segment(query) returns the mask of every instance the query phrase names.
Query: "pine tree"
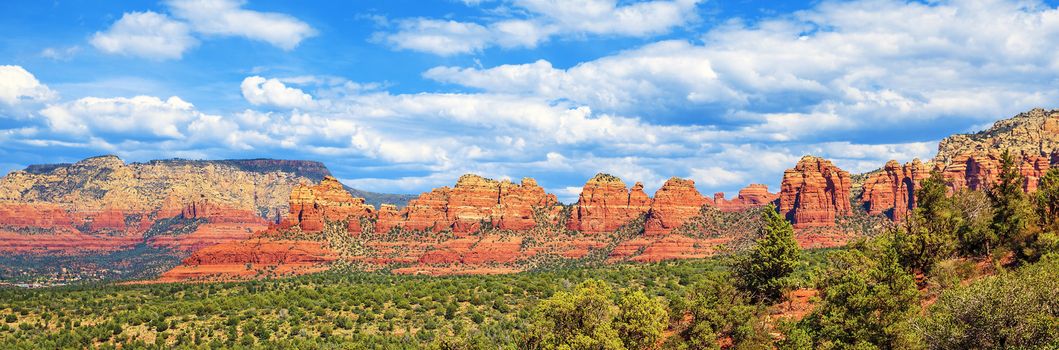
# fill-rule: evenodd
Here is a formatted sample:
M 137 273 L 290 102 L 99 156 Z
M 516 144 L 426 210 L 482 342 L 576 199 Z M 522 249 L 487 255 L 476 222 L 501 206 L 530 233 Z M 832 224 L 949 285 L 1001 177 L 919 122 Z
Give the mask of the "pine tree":
M 930 177 L 922 181 L 919 188 L 915 191 L 916 207 L 903 225 L 895 228 L 893 241 L 897 248 L 901 265 L 911 270 L 928 273 L 937 262 L 952 255 L 956 245 L 956 234 L 961 224 L 961 216 L 952 199 L 948 197 L 945 182 L 940 173 L 932 172 Z
M 774 302 L 780 300 L 787 283 L 786 278 L 793 273 L 799 261 L 801 252 L 795 239 L 792 225 L 776 211 L 774 206 L 770 205 L 765 207 L 762 216 L 763 225 L 760 231 L 760 237 L 747 256 L 736 266 L 743 281 L 743 288 L 750 293 L 754 301 Z
M 1030 236 L 1034 236 L 1033 218 L 1034 212 L 1030 210 L 1030 206 L 1022 187 L 1024 181 L 1014 157 L 1011 153 L 1005 150 L 1001 156 L 1001 170 L 997 184 L 989 192 L 994 211 L 992 226 L 999 240 L 1015 253 L 1015 258 L 1021 261 L 1027 260 L 1031 254 L 1028 244 L 1031 240 Z

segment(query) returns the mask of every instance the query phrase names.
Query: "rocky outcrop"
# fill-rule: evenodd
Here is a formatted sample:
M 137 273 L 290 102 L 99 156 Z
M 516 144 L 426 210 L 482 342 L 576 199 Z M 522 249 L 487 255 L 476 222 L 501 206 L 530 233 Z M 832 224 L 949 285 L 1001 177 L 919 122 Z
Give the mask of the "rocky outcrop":
M 1001 171 L 1000 154 L 997 150 L 978 154 L 966 154 L 957 156 L 942 169 L 942 173 L 952 190 L 965 188 L 973 190 L 986 190 L 997 182 Z M 1030 152 L 1020 152 L 1013 155 L 1019 166 L 1020 172 L 1024 179 L 1023 189 L 1028 192 L 1036 191 L 1040 178 L 1049 170 L 1051 157 Z
M 819 227 L 833 226 L 836 218 L 852 214 L 850 202 L 851 181 L 849 173 L 836 167 L 829 161 L 821 158 L 810 156 L 804 156 L 794 168 L 785 171 L 781 186 L 778 209 L 796 228 Z
M 915 206 L 915 192 L 921 181 L 929 177 L 930 171 L 927 165 L 916 159 L 902 166 L 895 160 L 889 161 L 880 171 L 870 175 L 863 184 L 862 204 L 869 214 L 874 215 L 884 214 L 895 220 L 902 220 Z
M 408 229 L 421 231 L 426 230 L 440 231 L 449 229 L 457 233 L 467 233 L 479 230 L 484 223 L 503 230 L 526 230 L 535 226 L 534 209 L 539 208 L 550 210 L 558 204 L 556 196 L 547 193 L 532 178 L 524 178 L 518 185 L 506 180 L 498 181 L 471 174 L 460 176 L 454 188 L 443 187 L 424 193 L 417 198 L 410 201 L 408 206 L 399 215 L 403 220 L 401 226 Z
M 779 193 L 770 193 L 766 184 L 751 184 L 739 191 L 737 197 L 731 200 L 726 200 L 723 192 L 714 193 L 714 205 L 721 210 L 730 212 L 739 211 L 766 205 L 775 201 L 779 198 Z
M 159 281 L 168 282 L 202 279 L 216 280 L 249 278 L 267 273 L 273 273 L 281 275 L 309 273 L 326 269 L 326 264 L 337 259 L 339 255 L 327 248 L 324 242 L 293 240 L 273 240 L 256 238 L 239 242 L 207 247 L 196 252 L 184 260 L 182 265 L 176 267 L 161 275 Z
M 572 211 L 568 224 L 569 229 L 588 234 L 610 233 L 632 220 L 646 213 L 651 207 L 651 199 L 644 193 L 642 183 L 636 183 L 631 189 L 627 188 L 624 182 L 620 179 L 611 175 L 600 173 L 595 176 L 586 183 Z
M 1059 151 L 1059 110 L 1034 109 L 1010 118 L 997 121 L 991 128 L 974 134 L 958 134 L 943 139 L 939 144 L 938 153 L 934 160 L 945 165 L 959 162 L 959 158 L 965 157 L 969 155 L 983 155 L 1007 150 L 1017 154 L 1050 155 Z
M 673 229 L 678 227 L 691 218 L 698 215 L 703 206 L 713 204 L 713 202 L 701 195 L 695 187 L 694 181 L 675 177 L 670 179 L 657 191 L 651 204 L 644 234 L 650 236 L 667 234 Z
M 303 184 L 295 187 L 290 194 L 290 210 L 288 216 L 281 221 L 280 227 L 299 226 L 302 231 L 312 233 L 321 232 L 326 222 L 345 221 L 349 224 L 359 228 L 359 218 L 364 217 L 372 217 L 375 211 L 373 206 L 364 203 L 364 198 L 354 198 L 350 194 L 338 180 L 330 176 L 326 176 L 320 183 L 312 186 Z M 361 230 L 350 230 L 354 234 L 359 234 Z
M 186 252 L 194 252 L 204 248 L 216 245 L 232 243 L 238 243 L 252 237 L 254 233 L 267 228 L 264 223 L 206 223 L 197 226 L 190 234 L 153 236 L 147 240 L 147 244 L 153 247 L 163 247 L 168 249 Z

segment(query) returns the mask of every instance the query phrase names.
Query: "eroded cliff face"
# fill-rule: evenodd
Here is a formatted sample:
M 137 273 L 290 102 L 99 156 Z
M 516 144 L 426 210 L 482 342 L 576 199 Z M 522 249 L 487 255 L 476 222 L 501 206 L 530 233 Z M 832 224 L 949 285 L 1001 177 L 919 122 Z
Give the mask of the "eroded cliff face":
M 189 251 L 213 243 L 242 240 L 288 211 L 291 192 L 300 182 L 312 182 L 319 176 L 327 176 L 327 169 L 318 162 L 275 160 L 247 160 L 203 161 L 169 160 L 127 164 L 116 156 L 100 156 L 86 159 L 73 164 L 35 165 L 0 178 L 0 252 L 40 254 L 98 254 L 120 251 L 145 242 L 152 246 L 163 246 L 182 251 Z
M 731 200 L 726 200 L 723 192 L 714 193 L 714 205 L 724 211 L 734 212 L 767 205 L 776 201 L 779 197 L 779 193 L 770 193 L 766 184 L 751 184 L 739 191 L 737 197 Z
M 265 260 L 273 267 L 260 266 L 249 270 L 314 271 L 331 260 L 320 260 L 311 265 L 301 260 L 278 259 L 262 260 L 250 248 L 275 249 L 264 243 L 276 241 L 280 247 L 293 247 L 298 241 L 320 248 L 313 256 L 334 256 L 367 269 L 398 265 L 394 272 L 430 274 L 507 273 L 533 267 L 541 262 L 594 256 L 611 262 L 624 261 L 642 262 L 705 257 L 721 251 L 720 247 L 749 243 L 760 213 L 755 210 L 776 196 L 762 186 L 752 186 L 742 191 L 737 203 L 728 206 L 745 208 L 725 219 L 726 213 L 712 208 L 713 202 L 700 194 L 691 180 L 672 178 L 657 191 L 653 199 L 647 196 L 639 182 L 629 188 L 618 178 L 601 173 L 588 181 L 578 203 L 569 207 L 562 206 L 532 179 L 526 177 L 518 184 L 468 174 L 461 177 L 454 187 L 442 187 L 424 193 L 400 210 L 393 206 L 382 206 L 377 211 L 343 190 L 334 179 L 326 178 L 319 184 L 295 187 L 291 196 L 291 210 L 283 221 L 251 239 L 252 245 L 240 242 L 218 245 L 198 252 L 180 267 L 165 275 L 167 280 L 186 278 L 220 278 L 254 275 L 239 263 L 260 264 Z M 346 227 L 347 233 L 320 235 L 319 227 Z M 807 246 L 834 246 L 812 236 L 806 239 Z M 326 225 L 345 220 L 349 225 Z M 355 221 L 374 225 L 352 225 Z
M 778 201 L 778 209 L 797 228 L 834 226 L 836 218 L 852 215 L 850 200 L 851 182 L 849 173 L 840 169 L 829 161 L 822 158 L 810 156 L 804 156 L 794 168 L 786 170 L 783 177 L 780 194 Z
M 960 134 L 947 137 L 940 142 L 938 153 L 934 160 L 942 164 L 957 163 L 959 158 L 969 155 L 983 155 L 1008 150 L 1014 153 L 1038 155 L 1050 155 L 1059 150 L 1059 110 L 1034 109 L 1010 118 L 997 121 L 991 128 L 974 134 Z
M 884 214 L 893 219 L 902 221 L 915 206 L 915 192 L 921 181 L 929 177 L 931 168 L 917 159 L 902 166 L 897 161 L 891 160 L 879 172 L 869 175 L 863 185 L 862 204 L 869 214 L 874 215 Z
M 574 205 L 568 224 L 569 229 L 587 234 L 597 234 L 613 232 L 623 225 L 647 212 L 651 206 L 651 199 L 644 193 L 642 183 L 636 183 L 631 189 L 626 187 L 625 183 L 619 178 L 608 174 L 599 173 L 586 182 L 576 204 Z
M 294 187 L 290 195 L 290 211 L 280 224 L 281 227 L 299 226 L 302 231 L 316 233 L 323 231 L 326 221 L 346 221 L 350 228 L 356 228 L 352 232 L 359 233 L 359 218 L 364 217 L 374 217 L 375 210 L 373 206 L 365 204 L 363 198 L 354 198 L 337 179 L 327 175 L 319 184 L 313 185 L 302 184 Z
M 996 151 L 973 154 L 966 154 L 954 157 L 952 161 L 942 167 L 941 171 L 949 186 L 952 190 L 965 189 L 984 191 L 996 183 L 1001 170 L 1001 153 Z M 1026 192 L 1036 192 L 1040 179 L 1051 167 L 1052 156 L 1032 153 L 1032 151 L 1015 151 L 1013 156 L 1019 167 L 1020 172 L 1024 179 L 1023 188 Z
M 699 215 L 703 205 L 713 205 L 713 201 L 701 195 L 695 187 L 694 181 L 675 177 L 670 179 L 657 191 L 651 204 L 647 222 L 645 228 L 645 235 L 652 236 L 668 234 L 674 229 L 682 225 L 691 218 Z

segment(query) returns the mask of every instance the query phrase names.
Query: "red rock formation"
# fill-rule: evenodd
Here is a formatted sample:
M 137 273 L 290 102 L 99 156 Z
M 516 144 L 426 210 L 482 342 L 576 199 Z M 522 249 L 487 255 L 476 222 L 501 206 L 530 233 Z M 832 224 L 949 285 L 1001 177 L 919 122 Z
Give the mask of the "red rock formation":
M 261 238 L 257 238 L 239 242 L 220 244 L 201 249 L 184 260 L 182 265 L 164 273 L 158 280 L 166 282 L 179 281 L 202 278 L 213 279 L 240 278 L 253 277 L 267 268 L 281 274 L 296 274 L 320 271 L 326 263 L 336 260 L 338 255 L 325 247 L 325 242 L 305 241 L 273 240 Z
M 402 213 L 404 227 L 413 230 L 430 230 L 439 231 L 450 228 L 457 233 L 467 233 L 477 231 L 483 222 L 487 222 L 500 229 L 513 230 L 526 230 L 536 225 L 533 215 L 534 207 L 551 208 L 558 203 L 555 196 L 547 193 L 532 178 L 524 178 L 520 184 L 516 185 L 508 181 L 497 181 L 470 174 L 461 176 L 454 188 L 442 187 L 422 194 L 419 198 L 412 200 Z
M 382 204 L 377 213 L 377 219 L 375 225 L 375 233 L 383 233 L 388 232 L 393 228 L 399 226 L 401 222 L 401 214 L 395 205 L 389 204 Z
M 567 228 L 587 234 L 609 233 L 650 210 L 651 201 L 643 191 L 643 184 L 637 183 L 630 191 L 621 179 L 607 174 L 600 173 L 586 183 L 572 212 Z
M 722 191 L 714 194 L 714 205 L 723 211 L 733 212 L 766 205 L 777 200 L 780 195 L 768 192 L 768 186 L 764 184 L 751 184 L 740 190 L 738 196 L 734 199 L 730 200 L 726 200 Z
M 501 206 L 499 210 L 498 227 L 502 229 L 519 231 L 533 228 L 537 224 L 534 217 L 534 208 L 554 208 L 558 203 L 555 195 L 546 193 L 544 189 L 538 185 L 533 178 L 523 178 L 520 184 L 516 185 L 506 182 L 501 183 L 499 196 Z
M 213 223 L 251 223 L 264 222 L 264 219 L 252 211 L 236 209 L 214 204 L 204 198 L 197 201 L 186 204 L 181 211 L 180 216 L 186 219 L 205 219 Z
M 46 203 L 0 203 L 0 226 L 27 227 L 32 227 L 44 229 L 63 228 L 71 229 L 74 225 L 74 221 L 70 217 L 67 212 L 57 205 Z
M 123 236 L 99 235 L 85 234 L 72 229 L 56 230 L 45 233 L 31 234 L 0 228 L 0 253 L 8 254 L 74 255 L 90 253 L 96 254 L 113 252 L 130 249 L 142 241 L 142 237 L 134 235 Z
M 852 215 L 850 200 L 851 183 L 849 173 L 836 167 L 830 161 L 820 158 L 808 156 L 802 158 L 794 168 L 785 171 L 782 182 L 779 201 L 779 211 L 798 228 L 833 226 L 837 217 Z
M 916 159 L 902 166 L 895 160 L 889 161 L 880 172 L 873 174 L 864 182 L 863 189 L 862 202 L 868 213 L 873 215 L 886 214 L 893 219 L 900 220 L 906 216 L 909 211 L 915 207 L 914 195 L 920 181 L 929 177 L 929 168 Z
M 243 264 L 258 264 L 271 265 L 289 263 L 324 263 L 338 259 L 334 252 L 326 248 L 325 242 L 294 240 L 273 240 L 256 238 L 250 240 L 229 244 L 215 245 L 199 250 L 187 258 L 182 262 L 186 265 Z
M 373 206 L 364 204 L 364 198 L 353 198 L 342 184 L 332 177 L 327 176 L 316 186 L 298 185 L 292 190 L 290 202 L 290 212 L 288 216 L 280 226 L 285 227 L 298 226 L 305 232 L 321 232 L 326 221 L 333 221 L 348 220 L 351 227 L 351 234 L 359 234 L 359 218 L 372 215 L 374 211 Z
M 701 195 L 695 187 L 694 181 L 672 177 L 656 192 L 651 205 L 648 219 L 645 225 L 645 235 L 651 236 L 668 234 L 671 230 L 678 227 L 690 218 L 698 216 L 703 205 L 713 204 L 710 200 Z
M 969 153 L 955 156 L 951 162 L 942 169 L 943 175 L 948 182 L 951 189 L 956 190 L 966 188 L 973 190 L 986 190 L 996 182 L 1000 173 L 1000 152 L 993 151 L 982 153 Z M 1035 192 L 1040 180 L 1050 167 L 1050 157 L 1032 153 L 1027 152 L 1014 155 L 1024 179 L 1023 187 L 1026 192 Z
M 437 232 L 448 228 L 450 224 L 447 219 L 448 205 L 451 189 L 447 187 L 442 187 L 422 194 L 417 198 L 409 201 L 408 205 L 402 212 L 405 220 L 402 226 L 408 229 L 420 231 L 431 230 Z
M 213 245 L 239 242 L 249 238 L 256 232 L 266 229 L 267 225 L 260 223 L 207 223 L 198 226 L 196 230 L 189 234 L 177 235 L 164 235 L 154 236 L 148 239 L 148 244 L 155 247 L 164 247 L 180 251 L 191 252 Z
M 125 214 L 119 209 L 109 208 L 96 213 L 88 215 L 91 222 L 89 226 L 91 232 L 99 232 L 104 230 L 117 231 L 126 231 Z

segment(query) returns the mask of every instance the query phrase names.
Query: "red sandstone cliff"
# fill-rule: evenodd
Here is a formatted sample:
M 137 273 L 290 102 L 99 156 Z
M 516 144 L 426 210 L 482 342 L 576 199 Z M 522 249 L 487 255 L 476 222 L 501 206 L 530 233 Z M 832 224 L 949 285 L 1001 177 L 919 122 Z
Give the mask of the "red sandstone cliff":
M 916 158 L 912 163 L 907 163 L 903 166 L 893 160 L 889 161 L 882 170 L 868 177 L 863 186 L 862 202 L 868 213 L 874 215 L 885 214 L 894 219 L 899 220 L 905 217 L 909 211 L 915 207 L 915 191 L 919 185 L 920 181 L 929 177 L 930 169 Z
M 761 184 L 751 184 L 740 190 L 736 198 L 730 200 L 726 200 L 723 192 L 714 193 L 714 205 L 723 211 L 738 211 L 766 205 L 775 201 L 779 198 L 779 193 L 769 193 L 767 185 Z
M 833 165 L 830 161 L 818 157 L 804 156 L 794 168 L 785 171 L 782 182 L 778 209 L 793 223 L 796 228 L 819 227 L 833 226 L 836 218 L 852 214 L 850 203 L 851 182 L 849 173 Z
M 568 224 L 569 229 L 588 234 L 610 233 L 632 220 L 645 213 L 650 209 L 651 200 L 643 191 L 643 184 L 637 183 L 629 190 L 622 180 L 609 174 L 600 173 L 587 181 L 572 211 Z
M 649 215 L 645 227 L 645 235 L 652 236 L 666 234 L 683 224 L 689 219 L 698 215 L 703 206 L 713 204 L 713 202 L 701 195 L 695 187 L 694 181 L 675 177 L 668 180 L 656 193 L 651 205 Z

